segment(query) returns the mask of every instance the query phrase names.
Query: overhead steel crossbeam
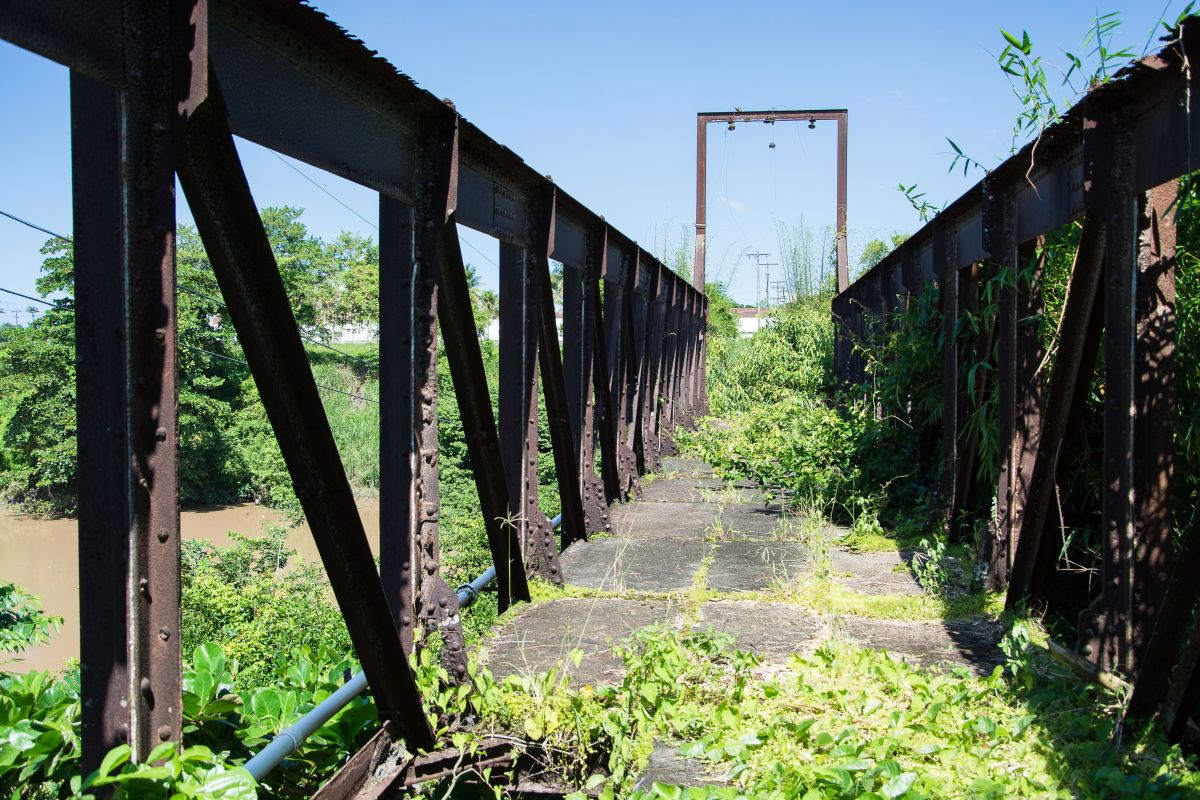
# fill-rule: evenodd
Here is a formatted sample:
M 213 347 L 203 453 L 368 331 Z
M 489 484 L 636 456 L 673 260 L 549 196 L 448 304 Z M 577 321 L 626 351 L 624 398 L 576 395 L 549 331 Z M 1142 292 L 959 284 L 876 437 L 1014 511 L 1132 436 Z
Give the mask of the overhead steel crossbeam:
M 442 658 L 451 680 L 466 680 L 457 594 L 443 580 L 438 529 L 437 346 L 445 347 L 476 482 L 502 608 L 529 597 L 528 578 L 560 579 L 554 525 L 537 507 L 538 377 L 540 373 L 562 502 L 562 546 L 608 527 L 607 505 L 625 497 L 670 444 L 671 430 L 701 412 L 705 296 L 583 205 L 310 7 L 286 0 L 93 0 L 89 2 L 0 0 L 0 38 L 70 67 L 77 320 L 83 771 L 93 770 L 111 747 L 128 741 L 137 761 L 161 741 L 181 738 L 181 686 L 174 235 L 175 175 L 179 177 L 376 703 L 386 723 L 382 738 L 402 737 L 414 751 L 436 747 L 406 656 L 428 630 L 442 633 Z M 380 570 L 376 568 L 284 288 L 234 144 L 237 135 L 379 192 L 381 491 Z M 501 241 L 502 365 L 499 420 L 491 404 L 459 246 L 459 224 Z M 564 264 L 563 339 L 560 352 L 548 260 Z M 412 761 L 394 781 L 417 781 L 459 756 L 445 749 L 437 758 Z M 358 772 L 328 786 L 321 796 L 352 796 L 363 787 Z M 350 763 L 372 769 L 378 740 Z
M 1179 180 L 1200 164 L 1200 119 L 1189 110 L 1196 88 L 1188 65 L 1200 57 L 1200 20 L 1189 16 L 1163 49 L 1130 65 L 1084 96 L 1064 117 L 940 212 L 934 219 L 833 299 L 832 312 L 838 324 L 834 371 L 844 385 L 871 380 L 857 347 L 916 295 L 936 286 L 944 343 L 942 437 L 940 501 L 948 535 L 959 540 L 973 518 L 987 524 L 984 542 L 989 587 L 1006 590 L 1010 609 L 1032 600 L 1060 609 L 1062 576 L 1054 577 L 1062 544 L 1057 533 L 1056 492 L 1079 448 L 1083 419 L 1100 353 L 1104 390 L 1101 579 L 1093 601 L 1080 617 L 1077 651 L 1104 669 L 1120 671 L 1135 684 L 1129 713 L 1157 717 L 1175 737 L 1200 695 L 1200 635 L 1190 623 L 1200 605 L 1200 553 L 1194 530 L 1177 537 L 1172 529 L 1175 449 L 1175 254 Z M 1056 356 L 1047 358 L 1036 322 L 1044 313 L 1041 285 L 1046 268 L 1041 253 L 1045 238 L 1069 223 L 1080 224 L 1079 241 L 1055 338 Z M 995 486 L 980 485 L 980 430 L 967 419 L 993 392 L 999 403 Z M 996 318 L 972 332 L 963 322 L 978 314 L 990 291 L 995 291 Z M 983 362 L 995 368 L 977 371 L 973 394 L 967 393 L 966 366 Z
M 815 109 L 811 110 L 789 110 L 706 112 L 697 114 L 696 234 L 693 285 L 703 288 L 706 275 L 707 145 L 708 124 L 721 123 L 732 127 L 738 123 L 757 122 L 772 124 L 779 122 L 806 122 L 813 126 L 818 121 L 833 121 L 837 123 L 836 206 L 835 210 L 836 226 L 837 271 L 838 291 L 844 291 L 848 285 L 848 255 L 846 238 L 848 111 L 844 109 Z

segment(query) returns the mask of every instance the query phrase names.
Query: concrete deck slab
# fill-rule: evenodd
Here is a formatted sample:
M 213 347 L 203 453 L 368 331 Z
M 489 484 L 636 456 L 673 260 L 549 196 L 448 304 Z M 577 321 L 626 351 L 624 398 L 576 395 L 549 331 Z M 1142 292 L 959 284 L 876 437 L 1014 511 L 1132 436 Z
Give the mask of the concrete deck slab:
M 662 538 L 705 539 L 707 530 L 717 524 L 719 508 L 714 504 L 683 502 L 635 502 L 613 507 L 610 513 L 613 535 L 617 537 L 643 539 Z
M 724 592 L 768 590 L 776 582 L 790 583 L 804 570 L 808 559 L 808 550 L 798 543 L 773 541 L 724 541 L 716 544 L 713 551 L 713 559 L 708 571 L 706 583 L 710 588 Z
M 703 503 L 753 502 L 760 501 L 763 495 L 747 482 L 727 482 L 714 478 L 674 477 L 661 477 L 643 484 L 641 491 L 641 501 L 646 502 L 680 502 Z
M 1003 630 L 1001 624 L 980 618 L 930 622 L 905 622 L 848 617 L 841 617 L 837 624 L 848 639 L 861 646 L 883 649 L 912 663 L 927 667 L 965 666 L 980 675 L 989 674 L 997 664 L 1003 663 L 1004 657 L 998 646 Z
M 748 650 L 765 657 L 782 657 L 794 652 L 808 652 L 825 639 L 829 628 L 822 619 L 794 605 L 748 601 L 715 601 L 703 604 L 695 629 L 702 630 L 709 627 L 732 636 L 738 648 Z
M 657 742 L 651 754 L 645 770 L 635 788 L 649 792 L 655 782 L 682 787 L 729 786 L 729 782 L 718 773 L 711 771 L 711 765 L 701 761 L 680 755 L 678 744 Z
M 667 456 L 662 458 L 660 472 L 665 475 L 674 475 L 696 477 L 713 477 L 714 472 L 712 466 L 701 459 L 685 456 Z
M 624 662 L 613 653 L 613 648 L 635 631 L 652 624 L 677 625 L 678 621 L 677 608 L 665 601 L 566 598 L 530 607 L 504 624 L 488 644 L 488 665 L 497 677 L 515 673 L 534 674 L 556 667 L 567 672 L 573 685 L 619 683 L 624 673 Z M 569 657 L 574 648 L 583 651 L 583 658 L 577 667 L 571 664 Z
M 900 552 L 855 553 L 831 547 L 831 569 L 835 580 L 847 587 L 863 594 L 880 595 L 894 594 L 911 595 L 920 594 L 924 591 L 913 576 Z
M 742 503 L 728 503 L 721 509 L 721 521 L 723 532 L 723 538 L 734 539 L 777 539 L 786 524 L 781 507 L 776 504 L 766 505 L 760 502 Z
M 702 538 L 676 539 L 665 537 L 631 539 L 615 537 L 576 543 L 563 552 L 560 558 L 564 579 L 568 584 L 611 591 L 633 590 L 650 592 L 684 590 L 692 586 L 694 577 L 710 547 Z

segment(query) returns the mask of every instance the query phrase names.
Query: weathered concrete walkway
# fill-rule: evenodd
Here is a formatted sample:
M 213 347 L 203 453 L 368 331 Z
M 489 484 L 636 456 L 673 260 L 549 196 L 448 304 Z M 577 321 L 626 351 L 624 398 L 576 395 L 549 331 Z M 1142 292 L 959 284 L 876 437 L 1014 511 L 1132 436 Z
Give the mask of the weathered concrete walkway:
M 923 664 L 962 664 L 981 672 L 989 671 L 999 659 L 996 625 L 977 619 L 905 622 L 810 610 L 788 594 L 816 566 L 825 566 L 833 582 L 849 592 L 866 595 L 912 595 L 922 593 L 898 553 L 852 553 L 836 547 L 837 530 L 803 531 L 748 483 L 716 480 L 707 464 L 686 458 L 667 458 L 661 475 L 647 480 L 641 500 L 613 508 L 613 535 L 573 545 L 561 557 L 567 585 L 591 590 L 586 597 L 569 597 L 531 606 L 506 621 L 489 643 L 490 665 L 497 674 L 541 671 L 553 666 L 570 670 L 575 684 L 619 681 L 622 666 L 611 647 L 639 628 L 655 623 L 677 626 L 711 627 L 731 634 L 739 645 L 769 659 L 813 649 L 835 631 L 841 638 Z M 820 547 L 819 536 L 828 544 L 824 565 L 814 565 L 813 546 Z M 564 657 L 575 648 L 585 653 L 577 668 L 567 664 Z
M 913 600 L 923 592 L 898 552 L 856 554 L 836 546 L 844 531 L 788 518 L 750 483 L 717 481 L 708 465 L 689 458 L 667 458 L 662 473 L 645 480 L 641 499 L 612 509 L 613 535 L 573 545 L 561 556 L 569 596 L 524 607 L 505 620 L 488 643 L 489 665 L 495 674 L 534 673 L 554 667 L 567 673 L 575 685 L 621 682 L 624 664 L 612 648 L 637 629 L 656 623 L 674 627 L 712 628 L 731 635 L 739 647 L 755 652 L 768 662 L 813 650 L 832 635 L 859 645 L 886 649 L 891 655 L 927 666 L 962 665 L 983 674 L 999 663 L 999 625 L 981 618 L 911 622 L 888 619 L 886 614 L 858 616 L 838 607 L 838 600 Z M 693 767 L 677 758 L 671 748 L 659 748 L 651 759 L 646 778 L 684 784 L 698 780 Z M 576 666 L 566 656 L 579 649 L 584 656 Z M 847 606 L 879 609 L 886 605 L 850 602 Z

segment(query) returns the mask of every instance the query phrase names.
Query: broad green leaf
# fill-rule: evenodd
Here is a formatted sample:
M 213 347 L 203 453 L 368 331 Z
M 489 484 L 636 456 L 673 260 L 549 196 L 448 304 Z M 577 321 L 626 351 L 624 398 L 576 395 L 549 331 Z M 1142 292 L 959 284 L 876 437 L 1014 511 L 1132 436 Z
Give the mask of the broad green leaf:
M 883 795 L 890 800 L 904 796 L 914 785 L 918 777 L 916 773 L 910 772 L 905 772 L 890 779 L 884 783 L 880 790 Z

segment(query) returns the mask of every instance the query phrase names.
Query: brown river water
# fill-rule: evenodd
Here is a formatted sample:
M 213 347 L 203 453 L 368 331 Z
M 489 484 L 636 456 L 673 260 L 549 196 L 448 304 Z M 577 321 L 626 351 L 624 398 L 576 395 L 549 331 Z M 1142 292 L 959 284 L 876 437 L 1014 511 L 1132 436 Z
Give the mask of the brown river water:
M 5 509 L 0 511 L 0 580 L 14 582 L 41 598 L 47 613 L 62 616 L 64 620 L 61 632 L 48 644 L 23 653 L 6 666 L 9 670 L 44 669 L 60 669 L 65 659 L 79 656 L 79 610 L 77 542 L 77 525 L 74 519 L 40 520 Z M 180 514 L 183 539 L 200 539 L 219 545 L 229 544 L 231 530 L 249 536 L 262 535 L 268 526 L 282 524 L 280 516 L 270 509 L 252 504 L 186 509 Z M 358 501 L 361 515 L 373 552 L 378 549 L 379 511 L 377 498 L 363 498 Z M 309 527 L 301 526 L 290 531 L 288 543 L 305 561 L 320 562 Z

